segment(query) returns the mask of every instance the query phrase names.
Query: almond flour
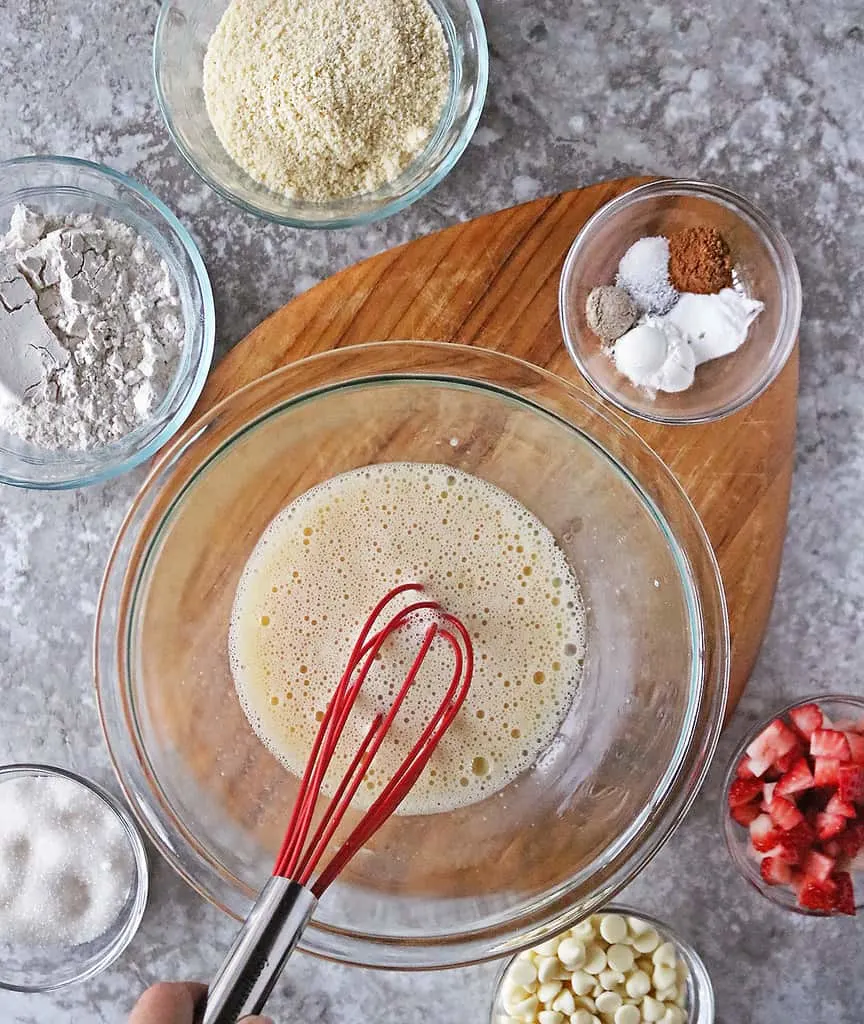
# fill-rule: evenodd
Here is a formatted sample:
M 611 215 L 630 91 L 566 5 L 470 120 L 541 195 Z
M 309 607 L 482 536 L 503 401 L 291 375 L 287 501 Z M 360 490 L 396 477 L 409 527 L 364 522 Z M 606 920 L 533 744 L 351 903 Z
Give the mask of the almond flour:
M 442 26 L 427 0 L 232 0 L 209 44 L 204 65 L 204 91 L 208 111 L 218 137 L 231 157 L 255 180 L 276 192 L 304 200 L 325 201 L 369 192 L 396 178 L 423 148 L 438 126 L 449 89 L 449 57 Z

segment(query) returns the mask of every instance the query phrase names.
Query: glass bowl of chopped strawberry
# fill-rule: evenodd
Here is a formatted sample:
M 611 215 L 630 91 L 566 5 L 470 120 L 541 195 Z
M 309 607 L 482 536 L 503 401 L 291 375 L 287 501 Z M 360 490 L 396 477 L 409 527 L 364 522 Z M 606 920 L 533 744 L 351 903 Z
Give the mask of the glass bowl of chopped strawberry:
M 801 700 L 782 709 L 747 735 L 733 756 L 726 776 L 722 811 L 724 835 L 733 860 L 748 881 L 775 904 L 799 913 L 820 916 L 855 914 L 864 902 L 864 699 L 846 695 L 829 695 Z

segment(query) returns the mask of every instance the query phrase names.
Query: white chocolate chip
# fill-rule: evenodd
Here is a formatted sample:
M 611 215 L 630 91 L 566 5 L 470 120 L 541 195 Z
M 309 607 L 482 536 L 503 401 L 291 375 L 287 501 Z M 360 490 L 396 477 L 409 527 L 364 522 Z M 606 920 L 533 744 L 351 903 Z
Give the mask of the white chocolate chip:
M 571 970 L 582 965 L 585 961 L 586 957 L 586 950 L 583 942 L 574 938 L 566 938 L 560 943 L 557 953 L 558 958 Z
M 613 914 L 606 914 L 601 918 L 599 929 L 601 935 L 605 941 L 611 944 L 624 942 L 627 936 L 627 923 L 624 918 L 619 915 Z
M 512 1006 L 505 1006 L 511 1016 L 533 1020 L 541 1006 L 536 996 L 532 994 L 522 1001 Z
M 596 1010 L 596 1005 L 594 999 L 586 996 L 582 996 L 575 1000 L 577 1004 L 580 1008 L 587 1010 L 592 1013 Z
M 580 1009 L 570 1016 L 570 1024 L 592 1024 L 596 1018 L 589 1012 L 583 1009 Z
M 578 939 L 584 943 L 591 940 L 595 937 L 595 931 L 593 926 L 591 920 L 586 920 L 574 926 L 571 930 L 571 934 L 574 938 Z
M 608 969 L 601 972 L 598 977 L 600 984 L 604 990 L 612 990 L 618 985 L 625 981 L 625 975 L 613 969 Z
M 565 1018 L 562 1014 L 556 1011 L 547 1009 L 542 1011 L 538 1014 L 538 1018 L 539 1024 L 563 1024 Z
M 570 980 L 570 984 L 573 991 L 577 996 L 587 996 L 592 990 L 597 981 L 594 977 L 583 970 L 576 970 L 573 974 Z
M 648 930 L 635 937 L 632 943 L 633 947 L 640 953 L 647 954 L 655 950 L 660 943 L 660 938 L 657 932 L 653 928 L 649 928 Z
M 559 960 L 555 956 L 539 958 L 536 963 L 537 969 L 537 976 L 541 985 L 554 980 L 559 980 L 562 970 L 562 966 Z
M 661 1024 L 686 1024 L 686 1016 L 682 1009 L 676 1006 L 667 1006 L 665 1015 L 662 1019 Z
M 632 916 L 627 918 L 626 921 L 630 931 L 635 937 L 643 934 L 652 929 L 652 927 L 649 923 L 641 919 Z
M 665 1003 L 675 1003 L 678 998 L 678 990 L 677 985 L 672 985 L 671 987 L 663 989 L 658 988 L 656 992 L 656 997 L 661 1001 Z
M 586 959 L 583 965 L 584 970 L 593 975 L 597 975 L 606 967 L 607 963 L 606 955 L 602 948 L 596 945 L 592 945 L 586 951 Z
M 552 1003 L 552 1009 L 569 1016 L 575 1012 L 576 1008 L 575 1000 L 571 989 L 563 989 Z
M 652 960 L 655 965 L 673 968 L 677 965 L 677 955 L 674 945 L 670 942 L 666 941 L 653 951 Z
M 537 969 L 533 962 L 529 959 L 517 959 L 511 966 L 507 974 L 508 981 L 527 989 L 537 981 Z
M 669 988 L 677 984 L 677 971 L 672 967 L 659 965 L 654 968 L 652 979 L 654 986 L 657 990 Z
M 532 993 L 520 985 L 513 984 L 509 978 L 505 978 L 502 990 L 502 1001 L 508 1013 L 513 1014 L 515 1006 L 519 1005 L 531 996 Z
M 541 1003 L 546 1004 L 551 1004 L 563 987 L 561 980 L 553 980 L 542 984 L 537 991 L 537 996 Z
M 631 947 L 623 944 L 614 944 L 609 947 L 606 954 L 609 965 L 614 969 L 623 974 L 627 974 L 633 969 L 635 958 Z
M 560 939 L 556 938 L 555 939 L 549 940 L 535 947 L 535 953 L 539 956 L 548 957 L 552 957 L 556 955 Z
M 645 997 L 641 1005 L 641 1013 L 644 1021 L 654 1024 L 662 1020 L 666 1012 L 666 1006 L 650 995 Z
M 646 995 L 651 991 L 651 978 L 644 970 L 636 970 L 627 978 L 625 984 L 627 995 L 631 998 L 636 999 L 640 999 Z
M 613 1014 L 619 1009 L 622 1004 L 622 998 L 616 993 L 608 991 L 602 994 L 597 998 L 596 1003 L 597 1010 L 601 1013 L 606 1014 Z
M 642 1017 L 638 1008 L 631 1005 L 624 1005 L 614 1012 L 614 1024 L 641 1024 Z

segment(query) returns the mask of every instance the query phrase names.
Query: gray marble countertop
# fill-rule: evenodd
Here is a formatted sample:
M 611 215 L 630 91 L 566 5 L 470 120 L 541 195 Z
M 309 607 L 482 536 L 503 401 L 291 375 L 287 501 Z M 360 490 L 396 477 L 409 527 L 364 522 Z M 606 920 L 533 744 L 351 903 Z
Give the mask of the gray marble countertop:
M 232 208 L 197 180 L 172 145 L 158 114 L 150 78 L 150 47 L 157 1 L 0 0 L 0 157 L 57 152 L 105 162 L 147 183 L 185 220 L 200 244 L 216 291 L 219 355 L 279 305 L 341 267 L 409 238 L 540 195 L 631 172 L 665 173 L 709 178 L 747 193 L 778 219 L 797 252 L 804 286 L 798 460 L 783 569 L 771 623 L 759 663 L 702 795 L 683 826 L 624 897 L 674 923 L 701 951 L 714 978 L 722 1024 L 861 1024 L 864 995 L 855 922 L 794 919 L 772 908 L 735 875 L 715 828 L 721 765 L 737 736 L 773 706 L 810 690 L 864 691 L 864 374 L 860 325 L 864 319 L 864 133 L 860 114 L 864 84 L 864 12 L 858 0 L 715 0 L 706 4 L 625 0 L 485 0 L 492 61 L 489 100 L 473 143 L 448 179 L 424 201 L 382 225 L 335 233 L 302 233 L 265 224 Z M 60 495 L 3 489 L 0 506 L 0 760 L 48 760 L 89 774 L 115 787 L 97 723 L 89 647 L 98 587 L 113 535 L 141 478 L 140 472 L 104 486 Z M 234 926 L 199 899 L 156 859 L 151 904 L 139 936 L 116 967 L 87 985 L 47 996 L 0 995 L 2 1024 L 121 1024 L 139 991 L 158 978 L 208 978 L 226 947 Z M 270 1008 L 280 1022 L 486 1021 L 494 966 L 422 976 L 365 972 L 320 963 L 301 955 L 291 966 Z

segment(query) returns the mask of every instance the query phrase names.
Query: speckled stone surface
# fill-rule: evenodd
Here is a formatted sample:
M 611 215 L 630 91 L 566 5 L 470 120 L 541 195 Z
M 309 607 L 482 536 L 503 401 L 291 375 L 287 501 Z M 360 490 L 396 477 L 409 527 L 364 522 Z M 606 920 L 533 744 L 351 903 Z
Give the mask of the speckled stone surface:
M 799 452 L 786 550 L 778 595 L 762 656 L 704 791 L 682 828 L 625 897 L 667 919 L 697 944 L 714 978 L 722 1024 L 861 1024 L 864 1001 L 857 922 L 793 919 L 773 909 L 737 878 L 719 839 L 716 821 L 720 766 L 742 731 L 778 703 L 809 691 L 840 689 L 864 694 L 864 366 L 861 346 L 864 234 L 864 136 L 861 129 L 861 95 L 864 88 L 864 13 L 854 0 L 729 0 L 723 3 L 488 0 L 484 5 L 492 54 L 490 95 L 477 136 L 454 172 L 429 198 L 383 225 L 338 233 L 304 234 L 264 224 L 221 201 L 196 179 L 173 147 L 158 115 L 150 79 L 150 44 L 158 2 L 0 0 L 0 158 L 36 153 L 64 153 L 103 161 L 146 182 L 179 213 L 200 242 L 216 290 L 220 354 L 276 307 L 330 273 L 378 250 L 455 222 L 543 194 L 631 172 L 697 175 L 748 193 L 780 222 L 797 252 L 804 286 Z M 72 495 L 0 492 L 0 760 L 47 760 L 76 768 L 114 786 L 99 730 L 92 688 L 90 640 L 99 580 L 114 533 L 142 475 Z M 142 930 L 117 967 L 87 985 L 47 996 L 0 995 L 2 1024 L 121 1024 L 138 993 L 156 978 L 208 978 L 232 935 L 232 924 L 200 901 L 159 861 L 154 864 L 153 897 Z M 431 976 L 368 973 L 296 958 L 270 1007 L 280 1022 L 486 1021 L 494 966 Z

